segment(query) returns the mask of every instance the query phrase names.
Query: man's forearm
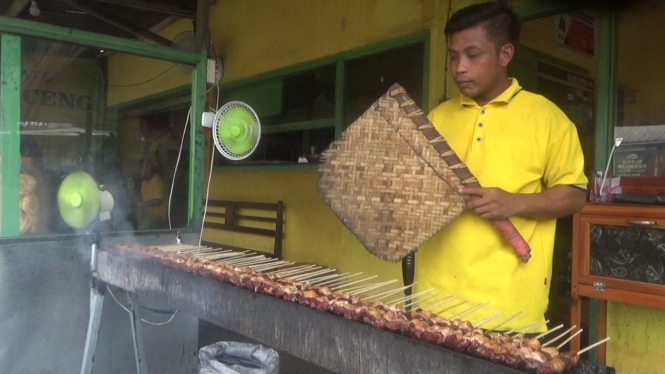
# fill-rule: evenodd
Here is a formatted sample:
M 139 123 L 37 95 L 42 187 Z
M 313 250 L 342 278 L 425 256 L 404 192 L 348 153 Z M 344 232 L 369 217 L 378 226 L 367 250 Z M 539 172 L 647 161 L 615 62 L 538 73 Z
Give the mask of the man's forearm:
M 548 219 L 554 219 L 573 214 L 581 210 L 586 201 L 586 191 L 581 189 L 566 185 L 559 185 L 542 192 L 534 194 L 519 194 L 519 201 L 520 199 L 518 214 L 520 216 L 543 220 Z

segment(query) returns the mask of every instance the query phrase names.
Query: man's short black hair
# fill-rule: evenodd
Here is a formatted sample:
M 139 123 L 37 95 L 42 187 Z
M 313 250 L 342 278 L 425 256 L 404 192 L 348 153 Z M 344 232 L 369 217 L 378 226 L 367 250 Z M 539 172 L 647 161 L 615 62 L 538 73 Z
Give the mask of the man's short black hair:
M 484 23 L 489 38 L 493 41 L 497 48 L 509 43 L 516 45 L 519 39 L 520 33 L 520 22 L 512 8 L 503 1 L 493 1 L 484 3 L 471 5 L 456 11 L 448 22 L 445 28 L 445 34 L 449 39 L 453 34 Z

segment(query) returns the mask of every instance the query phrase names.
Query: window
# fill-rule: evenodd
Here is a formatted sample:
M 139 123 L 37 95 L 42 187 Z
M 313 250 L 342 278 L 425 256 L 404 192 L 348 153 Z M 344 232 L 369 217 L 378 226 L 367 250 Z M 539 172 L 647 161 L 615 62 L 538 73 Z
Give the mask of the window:
M 253 107 L 261 121 L 262 137 L 256 151 L 245 160 L 237 161 L 216 158 L 217 165 L 262 165 L 312 163 L 318 162 L 318 155 L 327 148 L 339 133 L 357 118 L 394 83 L 399 83 L 406 88 L 418 105 L 422 105 L 425 82 L 425 63 L 426 37 L 419 37 L 419 41 L 407 43 L 373 53 L 354 52 L 327 59 L 327 62 L 289 74 L 276 75 L 250 84 L 240 84 L 230 88 L 221 87 L 220 105 L 233 100 L 243 101 Z
M 175 187 L 170 207 L 171 219 L 169 224 L 169 197 L 189 101 L 178 106 L 169 105 L 169 110 L 160 110 L 158 103 L 164 99 L 136 104 L 132 111 L 119 112 L 110 108 L 109 103 L 124 101 L 128 96 L 165 91 L 173 81 L 191 82 L 191 68 L 183 64 L 132 55 L 124 53 L 24 36 L 21 40 L 20 115 L 20 146 L 21 164 L 19 183 L 19 217 L 19 235 L 42 235 L 75 233 L 82 228 L 98 227 L 101 232 L 181 228 L 188 224 L 188 142 L 184 142 L 185 147 L 178 172 L 182 176 Z M 99 191 L 106 191 L 113 197 L 114 206 L 108 217 L 94 212 L 87 214 L 86 204 L 98 206 Z M 68 177 L 81 172 L 90 177 L 93 188 L 81 188 L 82 182 L 68 184 Z
M 633 2 L 618 11 L 618 52 L 616 77 L 617 81 L 616 94 L 616 127 L 613 135 L 624 140 L 614 153 L 613 170 L 615 175 L 632 176 L 665 176 L 665 104 L 665 73 L 661 64 L 665 54 L 659 46 L 665 33 L 661 26 L 662 19 L 665 14 L 665 4 L 654 2 Z

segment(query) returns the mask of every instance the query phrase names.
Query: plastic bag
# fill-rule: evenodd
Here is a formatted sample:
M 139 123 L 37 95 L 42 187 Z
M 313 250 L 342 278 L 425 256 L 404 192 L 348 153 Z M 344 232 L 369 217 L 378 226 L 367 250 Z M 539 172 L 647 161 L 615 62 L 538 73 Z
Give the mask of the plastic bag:
M 211 345 L 206 346 L 200 349 L 198 356 L 200 361 L 198 374 L 279 374 L 279 355 L 275 350 L 258 345 L 246 343 L 222 341 Z

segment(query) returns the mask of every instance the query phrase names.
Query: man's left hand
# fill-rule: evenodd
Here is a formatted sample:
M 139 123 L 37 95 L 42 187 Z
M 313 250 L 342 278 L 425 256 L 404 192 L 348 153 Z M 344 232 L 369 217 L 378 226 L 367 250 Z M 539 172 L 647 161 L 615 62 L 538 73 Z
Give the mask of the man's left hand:
M 474 210 L 481 218 L 491 220 L 504 220 L 519 214 L 520 210 L 521 199 L 517 194 L 513 194 L 499 188 L 464 187 L 460 189 L 459 193 L 470 197 L 471 199 L 467 204 L 468 208 Z

